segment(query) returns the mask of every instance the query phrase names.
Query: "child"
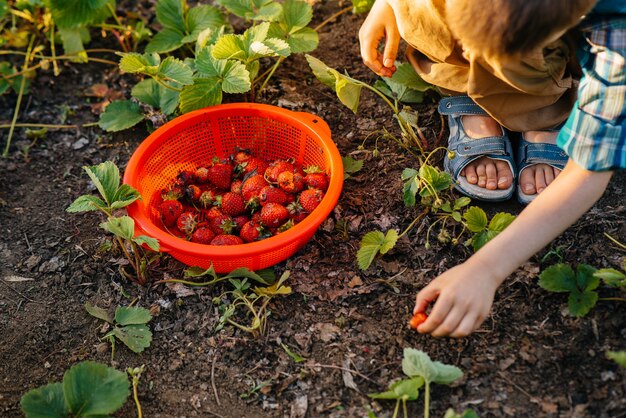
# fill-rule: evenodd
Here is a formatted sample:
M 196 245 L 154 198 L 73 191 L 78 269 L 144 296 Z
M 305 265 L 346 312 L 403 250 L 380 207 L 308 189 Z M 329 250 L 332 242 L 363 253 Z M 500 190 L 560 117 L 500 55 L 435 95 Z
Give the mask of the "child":
M 465 337 L 478 328 L 489 313 L 496 289 L 516 268 L 578 220 L 603 194 L 615 169 L 626 169 L 626 1 L 611 0 L 411 0 L 377 0 L 359 32 L 362 58 L 365 64 L 380 76 L 391 77 L 401 36 L 409 45 L 407 57 L 420 75 L 449 95 L 440 102 L 439 111 L 448 116 L 450 126 L 449 151 L 443 166 L 454 178 L 460 191 L 474 198 L 495 201 L 509 199 L 516 191 L 519 201 L 529 204 L 510 226 L 465 262 L 441 274 L 418 293 L 414 312 L 424 312 L 431 302 L 436 301 L 428 318 L 417 330 L 435 336 Z M 508 132 L 519 132 L 519 146 L 513 151 Z M 381 56 L 377 48 L 384 38 L 384 50 Z

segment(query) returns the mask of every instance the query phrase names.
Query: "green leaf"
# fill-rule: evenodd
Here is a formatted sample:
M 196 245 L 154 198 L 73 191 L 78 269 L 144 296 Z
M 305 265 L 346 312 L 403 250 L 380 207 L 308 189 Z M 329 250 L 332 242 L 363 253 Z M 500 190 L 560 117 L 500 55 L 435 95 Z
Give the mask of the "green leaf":
M 595 305 L 598 299 L 598 294 L 594 291 L 584 291 L 582 292 L 577 289 L 570 293 L 568 300 L 568 307 L 571 314 L 577 317 L 581 317 L 586 315 Z
M 63 381 L 63 388 L 67 404 L 73 416 L 105 415 L 112 414 L 124 404 L 129 394 L 129 383 L 125 373 L 95 362 L 86 361 L 72 367 L 65 373 Z
M 571 292 L 577 289 L 576 278 L 573 269 L 567 264 L 559 263 L 549 267 L 540 273 L 538 285 L 546 290 L 553 292 Z
M 402 178 L 405 182 L 403 186 L 403 200 L 406 206 L 410 207 L 415 206 L 416 200 L 416 196 L 419 190 L 419 184 L 418 171 L 410 168 L 405 168 L 402 173 Z
M 457 413 L 451 408 L 446 411 L 444 418 L 479 418 L 479 416 L 473 411 L 469 409 L 464 410 L 461 415 Z
M 137 53 L 119 53 L 123 57 L 120 59 L 119 68 L 123 71 L 129 73 L 141 73 L 153 76 L 157 75 L 159 66 L 161 62 L 160 56 L 156 53 L 147 53 L 142 55 Z
M 452 184 L 451 176 L 447 173 L 427 164 L 423 164 L 420 168 L 418 173 L 422 184 L 422 187 L 419 194 L 423 197 L 433 196 L 440 191 L 450 188 Z
M 109 132 L 115 132 L 127 129 L 132 127 L 143 120 L 144 116 L 142 113 L 138 104 L 127 100 L 123 100 L 121 101 L 114 101 L 109 104 L 101 115 L 98 123 L 99 127 Z
M 6 16 L 9 11 L 8 1 L 6 0 L 0 0 L 0 19 L 1 19 L 5 16 Z
M 72 55 L 76 56 L 75 61 L 78 62 L 87 62 L 87 55 L 84 49 L 83 38 L 81 33 L 81 29 L 77 28 L 73 29 L 62 29 L 60 27 L 58 33 L 61 38 L 63 45 L 64 52 L 68 55 Z
M 226 34 L 219 38 L 211 50 L 213 59 L 236 59 L 243 60 L 246 55 L 245 47 L 241 36 L 234 34 Z
M 361 241 L 360 248 L 357 253 L 357 259 L 359 267 L 363 270 L 367 270 L 378 253 L 384 254 L 394 247 L 398 237 L 398 232 L 395 230 L 389 230 L 386 235 L 379 231 L 372 231 L 364 235 Z
M 576 278 L 577 288 L 582 291 L 590 291 L 596 289 L 600 283 L 600 279 L 594 275 L 597 269 L 596 268 L 586 264 L 578 264 L 576 271 Z
M 127 206 L 133 202 L 141 198 L 139 192 L 131 186 L 126 184 L 122 184 L 116 191 L 113 198 L 113 202 L 111 206 L 113 209 L 117 209 L 122 208 Z
M 422 351 L 411 348 L 405 348 L 402 364 L 403 372 L 408 376 L 413 377 L 422 376 L 427 383 L 449 384 L 457 380 L 463 376 L 462 371 L 455 366 L 450 365 L 446 365 L 437 361 L 432 361 L 428 355 Z
M 111 161 L 106 161 L 95 166 L 83 166 L 84 169 L 101 195 L 109 205 L 114 202 L 116 193 L 120 184 L 121 179 L 118 167 Z
M 162 61 L 159 67 L 159 76 L 167 80 L 183 85 L 191 85 L 193 82 L 193 71 L 182 61 L 171 56 Z
M 223 26 L 227 23 L 223 14 L 215 7 L 208 5 L 202 5 L 190 9 L 186 17 L 186 23 L 187 29 L 190 34 L 184 38 L 184 42 L 194 42 L 197 40 L 200 33 L 207 29 L 216 30 Z
M 424 98 L 424 92 L 433 88 L 432 86 L 421 79 L 417 74 L 410 63 L 404 63 L 397 66 L 397 69 L 391 78 L 384 78 L 376 83 L 375 87 L 381 91 L 386 95 L 403 103 L 421 103 Z
M 311 5 L 304 1 L 296 0 L 284 0 L 283 5 L 282 12 L 279 18 L 279 22 L 285 25 L 289 33 L 305 27 L 311 22 L 313 14 L 313 10 Z
M 368 394 L 368 397 L 375 399 L 403 399 L 407 401 L 413 401 L 418 399 L 419 393 L 419 389 L 423 386 L 425 382 L 421 376 L 410 378 L 397 381 L 391 384 L 388 391 L 381 393 Z
M 100 210 L 97 208 L 106 208 L 107 204 L 96 196 L 90 195 L 82 195 L 77 198 L 66 210 L 66 211 L 71 213 L 93 211 Z
M 273 38 L 269 37 L 263 41 L 263 45 L 270 49 L 262 55 L 265 56 L 269 56 L 278 55 L 283 57 L 287 57 L 291 54 L 291 50 L 289 44 L 284 40 L 277 38 Z
M 506 227 L 508 227 L 515 218 L 514 215 L 507 213 L 502 212 L 495 214 L 489 224 L 488 229 L 492 231 L 498 232 L 502 232 Z
M 138 236 L 133 238 L 133 242 L 137 243 L 139 245 L 146 245 L 151 249 L 154 251 L 159 251 L 160 249 L 159 241 L 157 239 L 144 235 L 140 235 Z
M 70 414 L 64 398 L 63 387 L 62 383 L 53 383 L 28 391 L 21 399 L 21 408 L 27 418 L 65 418 Z
M 472 232 L 477 233 L 482 231 L 486 229 L 487 225 L 487 217 L 485 211 L 478 207 L 474 206 L 471 207 L 464 213 L 463 218 L 466 223 L 466 227 Z
M 334 75 L 339 73 L 328 66 L 320 60 L 310 55 L 306 54 L 305 57 L 309 65 L 317 79 L 324 84 L 329 87 L 335 90 L 336 81 L 337 77 Z
M 269 30 L 268 35 L 270 37 L 283 39 L 287 42 L 292 53 L 296 53 L 309 52 L 317 48 L 319 42 L 319 38 L 316 31 L 310 28 L 306 27 L 310 22 L 312 18 L 312 8 L 307 2 L 296 0 L 288 0 L 283 3 L 283 11 L 280 15 L 277 22 L 272 23 Z
M 140 101 L 162 111 L 166 115 L 172 114 L 177 108 L 179 100 L 179 92 L 165 87 L 161 85 L 152 79 L 145 79 L 134 86 L 132 90 L 131 95 Z
M 457 211 L 453 211 L 451 214 L 452 218 L 457 222 L 461 223 L 462 221 L 462 217 L 461 213 Z
M 373 5 L 375 1 L 376 0 L 352 0 L 353 10 L 351 11 L 355 14 L 360 14 L 369 12 Z
M 158 0 L 156 7 L 156 13 L 158 21 L 166 28 L 170 28 L 178 30 L 180 32 L 186 31 L 183 12 L 185 5 L 185 0 Z
M 605 269 L 600 269 L 595 272 L 594 276 L 603 280 L 606 285 L 612 287 L 626 287 L 626 275 L 618 270 L 611 268 L 607 268 Z
M 107 3 L 111 2 L 108 0 L 48 0 L 50 4 L 50 9 L 53 19 L 60 29 L 69 29 L 90 23 L 99 17 L 102 9 L 106 10 Z
M 359 106 L 360 97 L 362 86 L 353 82 L 351 78 L 339 75 L 337 72 L 338 77 L 335 84 L 335 90 L 337 95 L 339 99 L 342 103 L 356 114 Z
M 222 86 L 220 80 L 216 77 L 211 78 L 201 78 L 195 79 L 193 85 L 184 87 L 180 95 L 180 109 L 182 113 L 185 113 L 202 108 L 219 104 L 222 102 Z
M 606 354 L 608 358 L 614 361 L 620 365 L 621 367 L 625 367 L 626 369 L 626 351 L 608 351 Z
M 472 247 L 474 252 L 476 252 L 497 235 L 498 233 L 494 231 L 490 230 L 484 230 L 477 233 L 472 237 Z
M 219 4 L 226 8 L 229 12 L 234 14 L 247 20 L 262 20 L 271 21 L 277 19 L 283 9 L 280 4 L 272 0 L 218 0 Z
M 462 197 L 455 200 L 453 208 L 455 210 L 459 210 L 467 206 L 471 203 L 471 199 L 468 197 Z
M 195 278 L 199 277 L 208 276 L 215 280 L 219 278 L 214 269 L 212 264 L 208 269 L 204 269 L 200 267 L 195 266 L 189 268 L 184 271 L 184 276 L 190 278 Z
M 353 174 L 361 170 L 363 166 L 364 162 L 363 160 L 359 160 L 355 159 L 350 156 L 342 157 L 342 161 L 344 170 L 344 179 L 349 178 L 351 174 Z
M 223 277 L 223 279 L 230 278 L 241 277 L 250 279 L 262 284 L 266 285 L 270 285 L 270 282 L 265 279 L 264 277 L 259 274 L 244 267 L 242 267 L 234 270 L 229 273 Z
M 295 363 L 300 363 L 306 360 L 305 359 L 305 358 L 294 352 L 285 344 L 281 342 L 280 341 L 280 345 L 283 349 Z
M 185 38 L 185 34 L 177 29 L 171 28 L 165 28 L 156 34 L 147 44 L 145 50 L 146 53 L 165 53 L 173 51 L 183 46 Z
M 117 307 L 115 314 L 115 322 L 120 325 L 124 326 L 127 325 L 146 324 L 152 319 L 152 315 L 149 310 L 141 307 Z
M 134 236 L 134 220 L 128 216 L 123 216 L 121 217 L 110 217 L 107 222 L 101 223 L 100 227 L 113 234 L 124 239 L 132 240 Z
M 111 324 L 113 324 L 113 321 L 106 310 L 92 305 L 88 302 L 86 302 L 84 306 L 86 310 L 90 315 L 102 320 Z
M 113 335 L 121 341 L 131 350 L 136 353 L 140 353 L 150 346 L 152 339 L 152 334 L 148 327 L 144 325 L 129 325 L 121 328 L 117 327 L 112 330 L 110 334 Z

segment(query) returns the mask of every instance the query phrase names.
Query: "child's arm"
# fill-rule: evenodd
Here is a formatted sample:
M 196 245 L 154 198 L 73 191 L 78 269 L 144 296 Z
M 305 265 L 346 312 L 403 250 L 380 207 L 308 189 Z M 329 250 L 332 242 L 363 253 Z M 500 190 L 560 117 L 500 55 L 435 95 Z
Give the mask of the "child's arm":
M 384 77 L 391 77 L 396 69 L 394 64 L 397 55 L 400 38 L 394 12 L 386 0 L 376 0 L 359 31 L 360 51 L 364 64 L 377 74 Z M 378 44 L 385 38 L 385 43 L 384 52 L 382 58 L 378 50 Z
M 489 313 L 497 287 L 519 266 L 542 248 L 548 244 L 582 216 L 601 196 L 606 188 L 612 175 L 611 171 L 597 172 L 586 170 L 570 160 L 559 176 L 501 233 L 465 262 L 443 273 L 418 293 L 414 312 L 423 312 L 432 301 L 437 300 L 428 319 L 417 329 L 421 333 L 429 333 L 434 337 L 444 336 L 461 337 L 469 334 L 480 326 Z

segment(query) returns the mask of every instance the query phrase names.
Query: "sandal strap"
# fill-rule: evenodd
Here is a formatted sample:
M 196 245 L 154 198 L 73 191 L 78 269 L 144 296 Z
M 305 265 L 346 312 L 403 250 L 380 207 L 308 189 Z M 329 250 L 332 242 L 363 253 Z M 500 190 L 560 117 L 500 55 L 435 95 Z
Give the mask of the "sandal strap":
M 439 113 L 443 115 L 487 115 L 487 113 L 468 96 L 452 96 L 441 99 L 438 106 Z
M 544 143 L 534 143 L 521 139 L 519 144 L 517 156 L 518 166 L 520 170 L 530 165 L 543 163 L 561 169 L 563 168 L 568 159 L 567 154 L 561 149 L 557 145 Z

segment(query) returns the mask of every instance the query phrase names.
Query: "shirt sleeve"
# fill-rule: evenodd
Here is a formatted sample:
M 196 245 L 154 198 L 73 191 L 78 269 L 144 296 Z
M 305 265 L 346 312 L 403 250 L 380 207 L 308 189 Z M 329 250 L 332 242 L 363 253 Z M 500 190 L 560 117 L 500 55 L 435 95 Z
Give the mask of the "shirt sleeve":
M 604 22 L 584 31 L 586 42 L 579 54 L 583 75 L 579 84 L 577 101 L 567 121 L 560 131 L 556 144 L 565 151 L 571 159 L 584 168 L 594 171 L 602 171 L 626 169 L 626 24 L 608 24 Z

